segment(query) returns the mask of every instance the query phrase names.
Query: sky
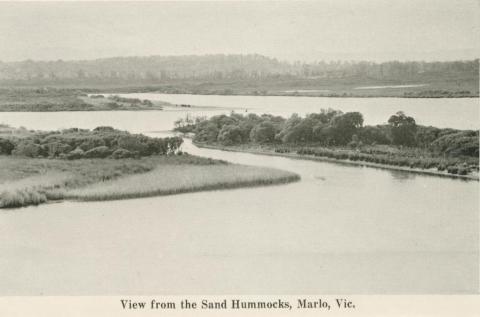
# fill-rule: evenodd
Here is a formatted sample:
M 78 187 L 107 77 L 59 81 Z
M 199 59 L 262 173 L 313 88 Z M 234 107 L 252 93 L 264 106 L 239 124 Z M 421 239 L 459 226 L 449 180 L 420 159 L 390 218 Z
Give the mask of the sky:
M 225 2 L 56 2 L 0 2 L 0 61 L 92 59 L 119 56 L 233 54 L 260 54 L 288 61 L 347 60 L 445 60 L 478 58 L 480 50 L 480 0 L 365 0 L 359 1 L 333 0 L 302 2 L 244 2 L 229 1 Z

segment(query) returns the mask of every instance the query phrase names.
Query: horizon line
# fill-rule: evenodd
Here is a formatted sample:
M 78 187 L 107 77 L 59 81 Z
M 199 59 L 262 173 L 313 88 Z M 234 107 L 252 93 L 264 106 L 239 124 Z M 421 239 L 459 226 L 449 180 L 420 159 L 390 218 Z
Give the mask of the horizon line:
M 393 62 L 418 62 L 433 63 L 438 62 L 473 61 L 479 60 L 479 57 L 464 58 L 466 57 L 435 59 L 428 60 L 424 59 L 386 59 L 382 60 L 354 59 L 356 58 L 349 59 L 345 58 L 331 59 L 327 58 L 310 60 L 303 59 L 288 60 L 257 53 L 208 53 L 206 54 L 185 54 L 171 55 L 173 54 L 163 55 L 158 54 L 150 55 L 121 55 L 104 57 L 92 58 L 66 59 L 58 58 L 60 59 L 33 59 L 29 58 L 20 60 L 0 60 L 0 63 L 8 64 L 11 63 L 39 62 L 49 63 L 62 62 L 90 62 L 113 59 L 126 58 L 124 59 L 133 58 L 171 58 L 194 57 L 225 56 L 257 56 L 278 61 L 279 63 L 294 64 L 299 62 L 305 64 L 313 64 L 321 62 L 340 62 L 344 63 L 349 62 L 359 63 L 364 62 L 379 64 Z

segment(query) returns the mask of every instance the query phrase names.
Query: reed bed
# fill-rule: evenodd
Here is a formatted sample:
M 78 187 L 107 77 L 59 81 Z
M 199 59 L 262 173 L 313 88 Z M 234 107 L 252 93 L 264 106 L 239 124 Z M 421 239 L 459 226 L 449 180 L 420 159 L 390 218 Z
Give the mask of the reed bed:
M 143 197 L 176 194 L 197 191 L 268 185 L 287 183 L 301 179 L 297 174 L 275 169 L 232 164 L 224 165 L 215 165 L 164 165 L 144 174 L 127 176 L 119 179 L 72 190 L 65 193 L 65 198 L 90 201 L 126 199 Z
M 39 204 L 54 200 L 70 199 L 87 200 L 98 200 L 121 199 L 181 193 L 195 191 L 276 184 L 290 182 L 299 179 L 298 175 L 288 172 L 272 169 L 230 164 L 224 161 L 184 154 L 171 156 L 155 156 L 138 159 L 99 159 L 65 160 L 0 157 L 0 208 L 12 208 Z
M 155 156 L 138 159 L 84 159 L 78 160 L 38 159 L 4 156 L 0 156 L 0 208 L 12 208 L 40 204 L 52 200 L 61 200 L 68 189 L 77 188 L 116 179 L 127 175 L 140 174 L 153 170 L 157 165 L 214 164 L 224 164 L 224 162 L 187 155 L 180 156 Z

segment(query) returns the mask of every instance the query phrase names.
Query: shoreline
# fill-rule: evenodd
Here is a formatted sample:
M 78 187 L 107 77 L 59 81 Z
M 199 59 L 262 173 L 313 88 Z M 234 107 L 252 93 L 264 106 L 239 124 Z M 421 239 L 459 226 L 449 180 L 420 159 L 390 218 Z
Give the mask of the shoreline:
M 142 93 L 149 94 L 155 94 L 178 95 L 183 95 L 216 96 L 244 96 L 267 97 L 294 97 L 327 98 L 388 98 L 411 99 L 453 99 L 476 98 L 480 98 L 480 95 L 470 96 L 423 96 L 425 97 L 418 96 L 384 95 L 349 95 L 345 96 L 341 95 L 331 96 L 322 95 L 306 94 L 293 94 L 277 93 L 257 94 L 250 93 L 228 94 L 202 93 L 192 93 L 186 92 L 176 93 L 157 91 L 146 92 L 140 91 L 135 92 L 118 92 L 118 94 L 138 94 Z
M 479 177 L 472 175 L 464 175 L 452 174 L 435 170 L 429 170 L 390 165 L 370 162 L 334 159 L 332 158 L 309 155 L 301 155 L 294 153 L 279 153 L 271 151 L 254 149 L 245 149 L 241 148 L 207 144 L 191 141 L 196 146 L 202 148 L 214 149 L 233 152 L 239 152 L 263 155 L 285 157 L 294 159 L 327 162 L 338 164 L 354 166 L 363 166 L 387 170 L 391 170 L 434 176 L 457 179 L 461 179 L 467 181 L 479 181 Z

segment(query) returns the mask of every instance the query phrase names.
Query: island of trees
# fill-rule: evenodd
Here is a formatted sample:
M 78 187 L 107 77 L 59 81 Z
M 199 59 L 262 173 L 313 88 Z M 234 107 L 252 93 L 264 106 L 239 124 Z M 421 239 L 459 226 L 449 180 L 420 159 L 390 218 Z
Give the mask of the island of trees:
M 260 116 L 255 114 L 244 115 L 235 113 L 215 116 L 209 119 L 189 117 L 177 120 L 175 130 L 184 133 L 194 133 L 194 142 L 201 145 L 228 147 L 239 150 L 250 150 L 293 155 L 353 161 L 405 168 L 433 170 L 443 173 L 462 175 L 478 175 L 479 131 L 454 129 L 417 125 L 415 119 L 400 111 L 390 117 L 387 124 L 371 126 L 363 125 L 363 115 L 358 112 L 345 112 L 329 109 L 302 117 L 296 114 L 287 119 L 282 117 L 265 114 Z

